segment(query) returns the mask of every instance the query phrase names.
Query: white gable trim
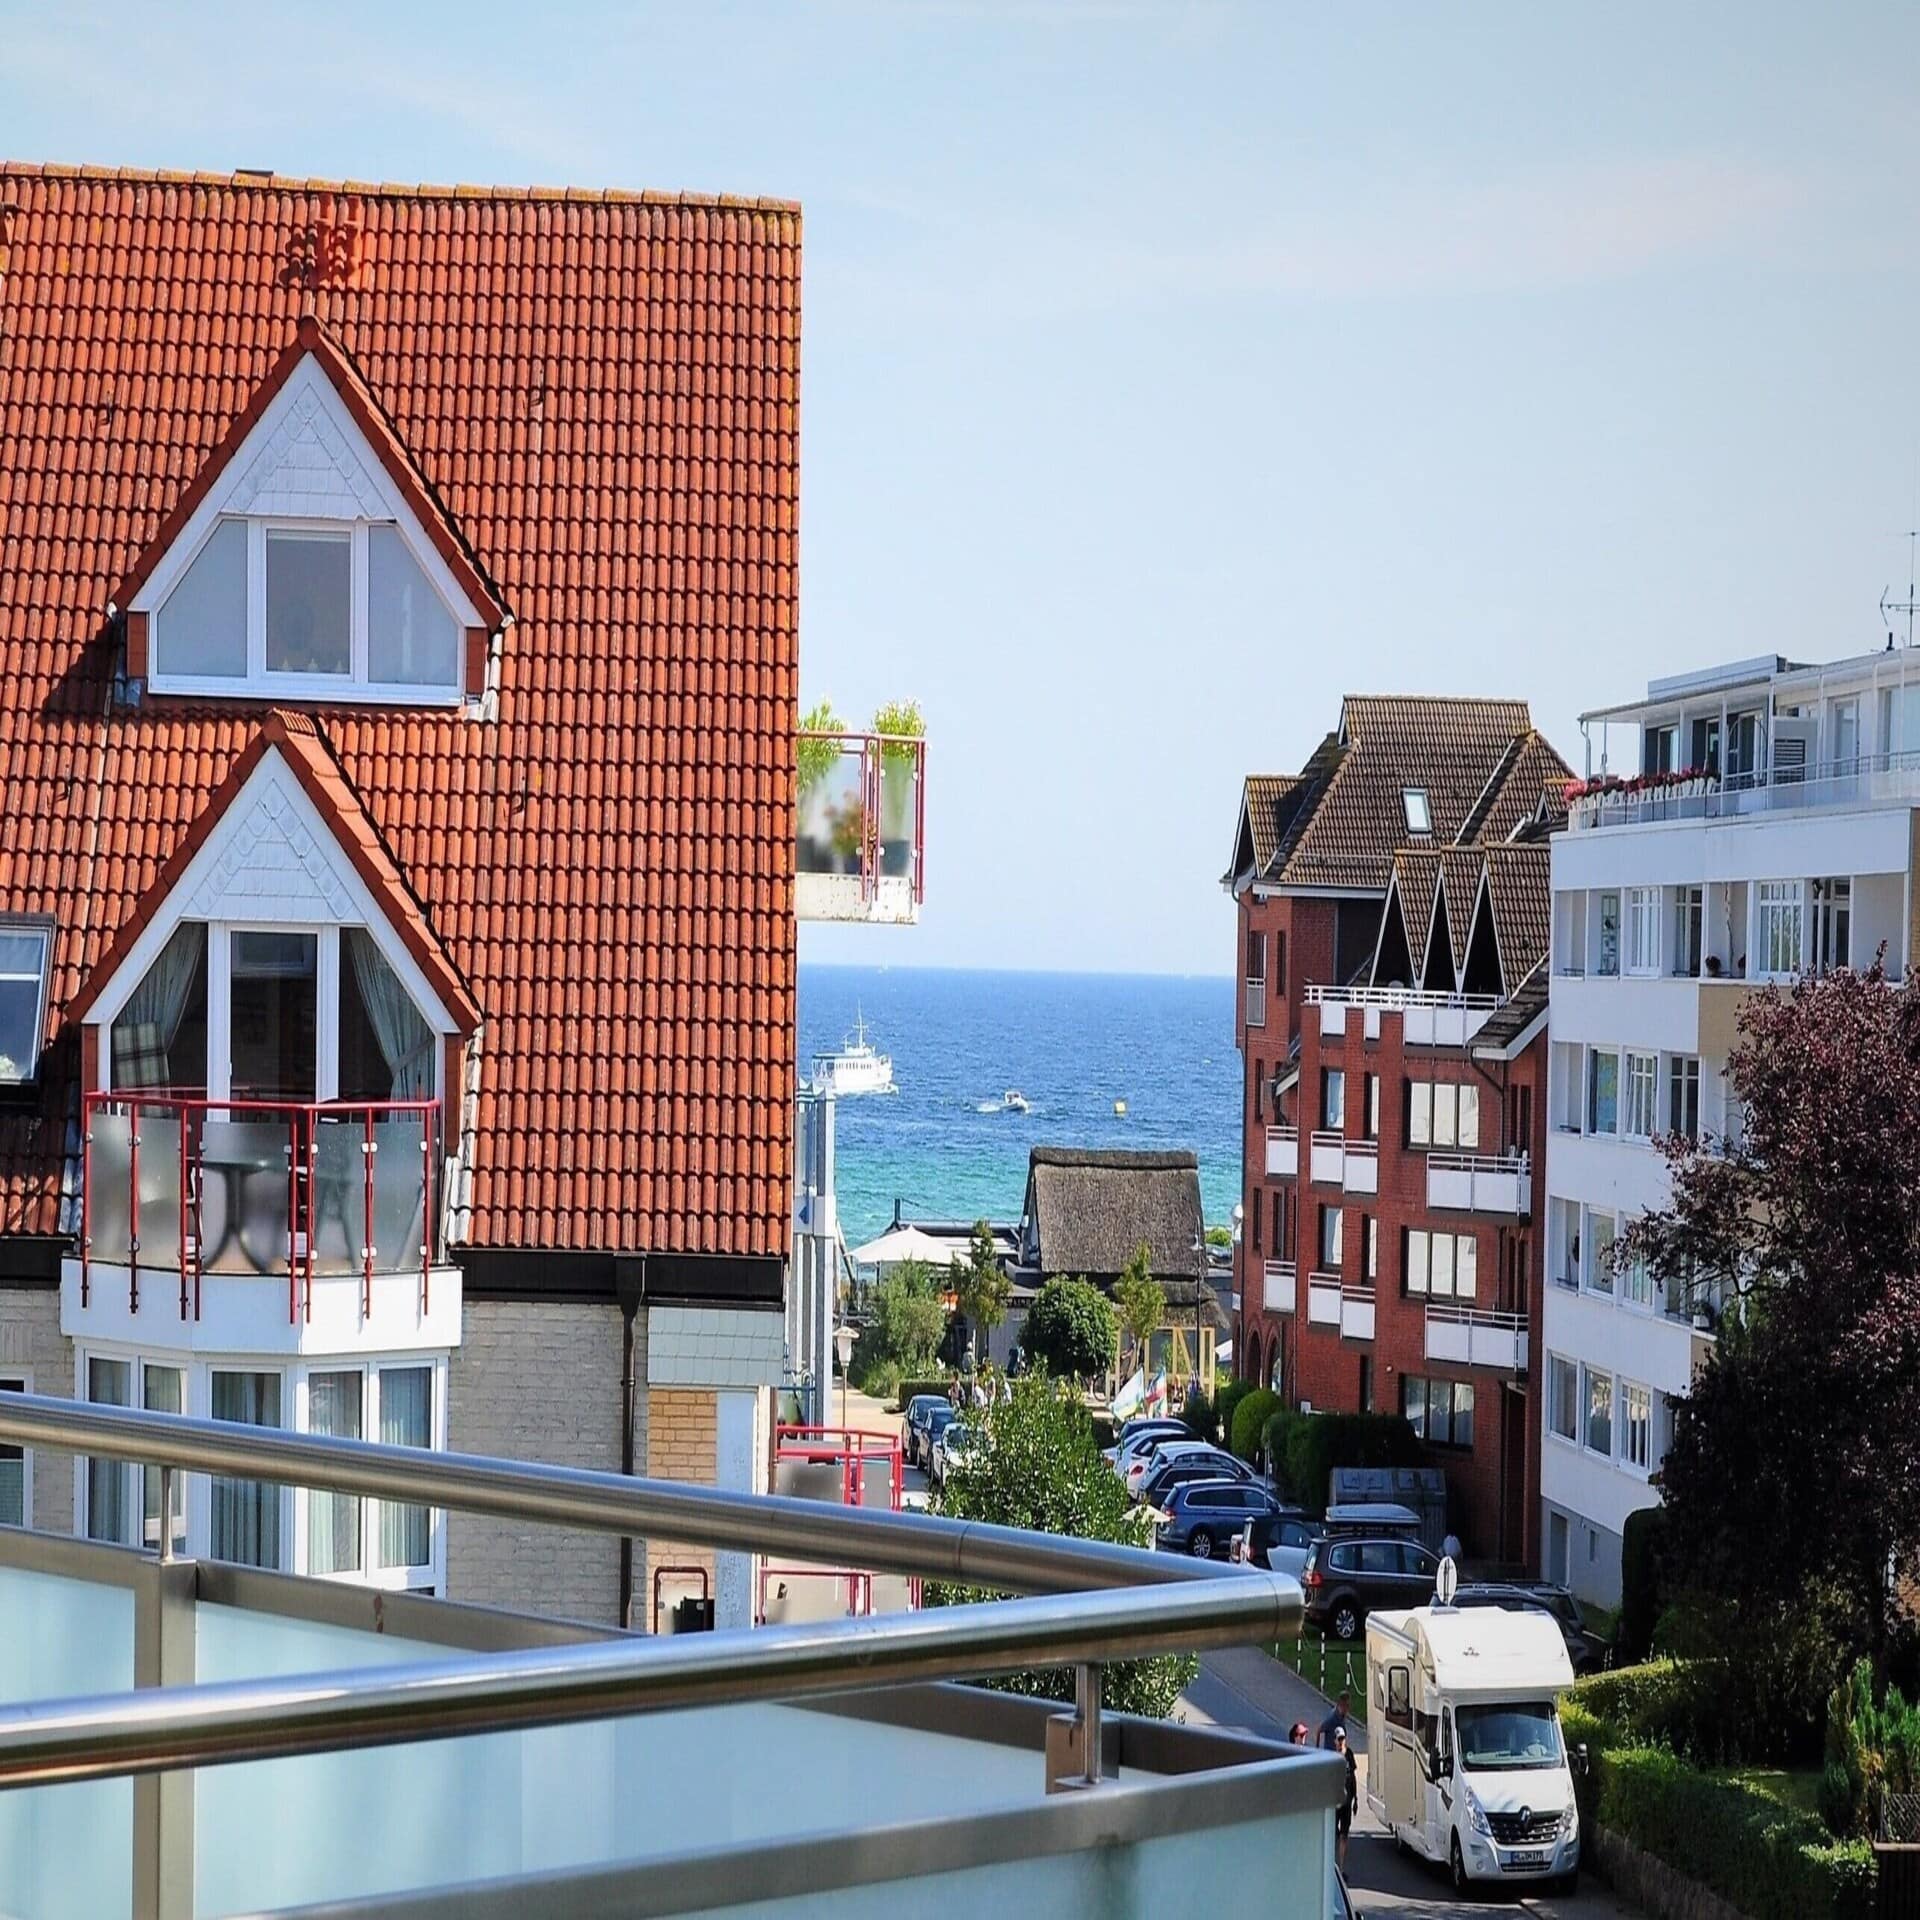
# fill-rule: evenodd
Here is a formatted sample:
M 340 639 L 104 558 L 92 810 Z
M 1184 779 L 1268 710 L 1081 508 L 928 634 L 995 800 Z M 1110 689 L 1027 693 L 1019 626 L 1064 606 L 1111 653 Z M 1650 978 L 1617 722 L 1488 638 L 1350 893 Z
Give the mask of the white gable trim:
M 159 608 L 222 517 L 241 515 L 350 525 L 358 521 L 392 521 L 462 629 L 488 625 L 485 616 L 473 606 L 314 356 L 305 354 L 231 457 L 224 471 L 130 602 L 130 611 L 152 614 Z
M 442 1036 L 458 1032 L 458 1027 L 278 749 L 270 747 L 115 971 L 86 1017 L 88 1024 L 110 1025 L 182 920 L 251 926 L 314 928 L 361 926 L 368 931 L 430 1026 Z M 101 1047 L 103 1075 L 110 1049 Z

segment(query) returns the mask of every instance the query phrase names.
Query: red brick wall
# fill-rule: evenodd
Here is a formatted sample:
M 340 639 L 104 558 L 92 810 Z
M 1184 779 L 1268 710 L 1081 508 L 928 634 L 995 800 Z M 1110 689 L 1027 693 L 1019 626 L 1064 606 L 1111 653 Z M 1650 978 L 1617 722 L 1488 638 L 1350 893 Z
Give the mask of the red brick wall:
M 1264 1377 L 1275 1338 L 1285 1343 L 1287 1400 L 1345 1412 L 1361 1408 L 1364 1358 L 1370 1358 L 1373 1407 L 1397 1412 L 1405 1375 L 1471 1380 L 1475 1388 L 1475 1439 L 1471 1450 L 1432 1449 L 1432 1462 L 1447 1471 L 1453 1527 L 1473 1557 L 1538 1566 L 1539 1370 L 1546 1107 L 1544 1033 L 1514 1063 L 1472 1063 L 1463 1051 L 1403 1046 L 1401 1015 L 1382 1012 L 1377 1040 L 1367 1041 L 1361 1012 L 1350 1011 L 1345 1036 L 1321 1038 L 1316 1008 L 1303 1024 L 1299 1082 L 1284 1116 L 1299 1128 L 1299 1166 L 1292 1180 L 1272 1180 L 1265 1174 L 1265 1113 L 1255 1114 L 1252 1062 L 1283 1060 L 1287 1051 L 1270 987 L 1267 1028 L 1242 1031 L 1249 1066 L 1245 1126 L 1242 1363 L 1256 1358 Z M 1427 1212 L 1425 1151 L 1405 1146 L 1406 1086 L 1410 1079 L 1474 1084 L 1480 1095 L 1479 1153 L 1493 1154 L 1523 1143 L 1531 1155 L 1536 1191 L 1534 1216 L 1518 1221 L 1481 1213 Z M 1478 1266 L 1475 1306 L 1529 1314 L 1529 1371 L 1524 1380 L 1491 1369 L 1448 1366 L 1425 1359 L 1425 1299 L 1403 1293 L 1402 1229 L 1410 1227 L 1474 1235 Z M 1309 1135 L 1321 1122 L 1321 1069 L 1331 1065 L 1347 1071 L 1346 1135 L 1366 1138 L 1366 1074 L 1380 1078 L 1378 1195 L 1344 1195 L 1340 1186 L 1308 1181 Z M 1307 1321 L 1307 1276 L 1319 1266 L 1319 1209 L 1322 1204 L 1346 1209 L 1341 1276 L 1347 1286 L 1364 1285 L 1365 1216 L 1378 1220 L 1374 1338 L 1360 1343 Z M 1330 971 L 1333 903 L 1297 899 L 1259 904 L 1256 915 L 1286 914 L 1289 943 L 1288 1026 L 1298 1026 L 1302 986 Z M 1296 1260 L 1294 1312 L 1266 1312 L 1261 1287 L 1263 1261 L 1271 1254 L 1271 1193 L 1276 1186 L 1292 1188 L 1299 1204 L 1288 1206 L 1291 1243 L 1277 1256 Z M 1512 1088 L 1531 1091 L 1530 1139 L 1515 1142 Z M 1525 1283 L 1514 1278 L 1515 1245 L 1524 1246 Z

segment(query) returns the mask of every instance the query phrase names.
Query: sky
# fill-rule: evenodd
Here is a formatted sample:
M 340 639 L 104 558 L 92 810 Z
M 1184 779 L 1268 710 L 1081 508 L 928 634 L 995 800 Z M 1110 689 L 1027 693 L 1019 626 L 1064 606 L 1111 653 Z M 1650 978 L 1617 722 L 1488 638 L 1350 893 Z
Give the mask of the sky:
M 1906 530 L 1920 523 L 1918 9 L 1908 5 L 1291 5 L 1278 0 L 723 0 L 653 5 L 0 4 L 0 149 L 14 158 L 396 180 L 519 182 L 773 194 L 804 203 L 801 690 L 855 720 L 901 695 L 921 702 L 929 731 L 927 902 L 918 928 L 805 927 L 802 958 L 870 963 L 1225 973 L 1233 960 L 1232 906 L 1221 890 L 1245 772 L 1297 769 L 1351 690 L 1518 694 L 1578 771 L 1581 710 L 1634 695 L 1650 675 L 1768 652 L 1831 658 L 1879 645 L 1882 589 L 1908 578 Z

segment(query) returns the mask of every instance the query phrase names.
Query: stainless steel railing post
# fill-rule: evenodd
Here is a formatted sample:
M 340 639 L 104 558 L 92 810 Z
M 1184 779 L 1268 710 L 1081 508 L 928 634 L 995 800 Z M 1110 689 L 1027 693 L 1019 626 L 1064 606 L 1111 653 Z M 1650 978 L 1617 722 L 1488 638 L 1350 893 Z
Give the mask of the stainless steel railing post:
M 1076 1668 L 1076 1713 L 1080 1740 L 1085 1762 L 1085 1779 L 1088 1786 L 1098 1785 L 1102 1775 L 1101 1749 L 1103 1698 L 1103 1670 L 1098 1663 L 1084 1662 Z

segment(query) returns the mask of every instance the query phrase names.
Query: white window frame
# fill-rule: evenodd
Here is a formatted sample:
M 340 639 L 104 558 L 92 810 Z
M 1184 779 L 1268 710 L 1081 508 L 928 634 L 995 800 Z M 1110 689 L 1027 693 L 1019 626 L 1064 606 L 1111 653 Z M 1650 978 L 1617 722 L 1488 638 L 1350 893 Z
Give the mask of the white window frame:
M 1406 1229 L 1402 1292 L 1410 1298 L 1471 1301 L 1477 1294 L 1477 1237 L 1471 1232 L 1438 1232 L 1421 1228 Z
M 1621 968 L 1623 927 L 1621 891 L 1609 888 L 1596 891 L 1592 919 L 1594 946 L 1594 973 L 1600 977 L 1618 977 Z M 1610 936 L 1607 922 L 1607 904 L 1610 900 L 1612 904 L 1613 919 Z
M 1621 1138 L 1649 1142 L 1659 1126 L 1659 1055 L 1627 1048 L 1623 1051 L 1619 1073 L 1617 1113 Z
M 1584 1211 L 1582 1227 L 1583 1267 L 1581 1277 L 1582 1292 L 1617 1298 L 1617 1279 L 1606 1256 L 1619 1236 L 1617 1217 L 1609 1211 L 1588 1208 Z
M 1616 1383 L 1614 1423 L 1618 1430 L 1618 1457 L 1622 1466 L 1642 1476 L 1652 1472 L 1653 1395 L 1648 1387 L 1621 1377 Z
M 1644 1249 L 1632 1258 L 1617 1279 L 1619 1303 L 1633 1310 L 1651 1314 L 1655 1312 L 1659 1289 L 1646 1255 Z
M 1547 1387 L 1548 1391 L 1547 1432 L 1549 1437 L 1569 1446 L 1579 1446 L 1581 1442 L 1583 1409 L 1580 1397 L 1580 1368 L 1578 1360 L 1551 1352 L 1548 1356 Z M 1565 1411 L 1571 1431 L 1563 1432 L 1558 1424 L 1558 1416 L 1562 1410 L 1560 1385 L 1565 1382 Z
M 1753 887 L 1753 936 L 1750 948 L 1753 958 L 1749 976 L 1757 980 L 1789 982 L 1805 969 L 1806 959 L 1807 886 L 1799 880 L 1760 880 Z M 1783 966 L 1768 963 L 1783 960 L 1790 962 Z
M 296 1572 L 336 1583 L 400 1592 L 429 1590 L 443 1596 L 446 1591 L 446 1511 L 425 1502 L 400 1502 L 395 1504 L 428 1506 L 428 1560 L 413 1567 L 382 1567 L 379 1563 L 380 1499 L 362 1495 L 360 1511 L 360 1567 L 320 1574 L 311 1572 L 310 1508 L 309 1489 L 296 1489 L 292 1529 Z M 363 1356 L 317 1357 L 295 1369 L 295 1431 L 311 1433 L 310 1380 L 316 1374 L 355 1373 L 361 1377 L 362 1437 L 377 1440 L 380 1435 L 382 1378 L 388 1371 L 425 1369 L 429 1375 L 429 1452 L 444 1452 L 447 1446 L 448 1363 L 445 1355 L 433 1352 L 397 1352 Z
M 1622 1102 L 1622 1064 L 1619 1050 L 1609 1047 L 1589 1047 L 1584 1060 L 1582 1111 L 1583 1132 L 1595 1137 L 1618 1137 Z M 1611 1058 L 1614 1063 L 1614 1108 L 1611 1126 L 1603 1127 L 1599 1124 L 1596 1077 L 1598 1070 L 1597 1062 L 1603 1058 Z
M 1618 1426 L 1617 1407 L 1619 1397 L 1617 1379 L 1609 1369 L 1592 1367 L 1583 1361 L 1580 1368 L 1581 1386 L 1580 1409 L 1580 1442 L 1582 1450 L 1598 1458 L 1613 1460 L 1617 1453 Z M 1608 1447 L 1603 1450 L 1591 1444 L 1594 1386 L 1605 1385 L 1608 1429 Z
M 1428 836 L 1432 831 L 1432 819 L 1428 789 L 1408 786 L 1402 788 L 1403 814 L 1408 832 Z
M 25 1530 L 33 1527 L 33 1492 L 34 1448 L 22 1446 L 22 1516 L 20 1526 Z M 34 1375 L 31 1367 L 0 1367 L 0 1391 L 12 1391 L 30 1394 L 34 1391 Z
M 45 1042 L 55 924 L 50 918 L 32 915 L 0 915 L 0 934 L 34 936 L 40 939 L 40 955 L 34 1018 L 28 1059 L 18 1063 L 22 1072 L 14 1079 L 0 1078 L 0 1088 L 32 1088 L 38 1084 Z M 24 974 L 5 976 L 11 979 L 26 979 Z
M 447 596 L 408 530 L 400 521 L 343 520 L 281 516 L 219 515 L 212 519 L 190 550 L 182 550 L 161 598 L 150 614 L 148 687 L 159 694 L 358 704 L 456 706 L 465 698 L 463 653 L 469 618 Z M 350 539 L 350 670 L 345 674 L 273 672 L 266 663 L 266 572 L 268 532 L 290 532 Z M 453 681 L 442 686 L 376 681 L 369 678 L 368 539 L 374 525 L 395 527 L 436 599 L 454 624 L 456 639 Z M 247 618 L 247 673 L 243 676 L 171 674 L 164 669 L 166 602 L 219 527 L 231 519 L 246 525 L 248 537 Z
M 1660 889 L 1653 886 L 1634 886 L 1625 891 L 1623 923 L 1623 973 L 1635 977 L 1651 977 L 1660 974 Z

